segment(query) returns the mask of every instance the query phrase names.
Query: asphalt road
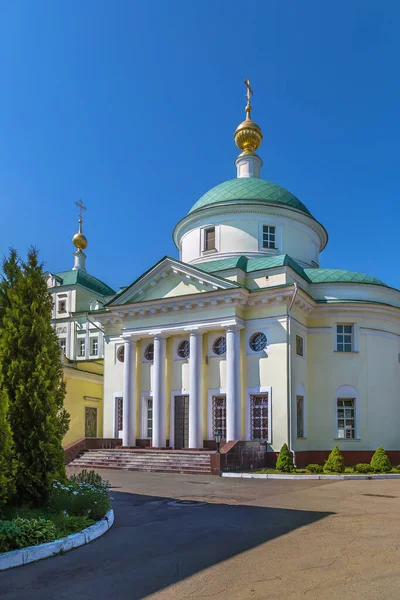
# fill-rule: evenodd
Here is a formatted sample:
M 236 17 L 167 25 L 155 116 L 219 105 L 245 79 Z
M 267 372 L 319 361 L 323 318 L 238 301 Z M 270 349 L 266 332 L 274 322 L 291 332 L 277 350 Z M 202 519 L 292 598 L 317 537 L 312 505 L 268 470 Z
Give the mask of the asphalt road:
M 219 600 L 330 599 L 400 599 L 400 564 L 397 551 L 400 546 L 400 481 L 333 482 L 234 480 L 213 477 L 102 471 L 114 486 L 115 524 L 105 536 L 88 545 L 63 555 L 0 573 L 0 598 L 6 600 L 112 599 L 131 600 L 146 598 L 161 600 L 203 600 L 211 598 Z M 170 502 L 178 498 L 205 501 L 205 505 L 175 507 Z

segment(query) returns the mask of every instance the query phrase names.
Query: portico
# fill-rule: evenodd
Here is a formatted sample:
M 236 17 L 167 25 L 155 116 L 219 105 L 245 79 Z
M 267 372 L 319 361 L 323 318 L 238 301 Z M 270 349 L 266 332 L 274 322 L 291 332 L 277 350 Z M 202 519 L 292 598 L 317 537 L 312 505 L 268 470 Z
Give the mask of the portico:
M 144 404 L 140 402 L 141 394 L 137 392 L 141 358 L 138 347 L 152 348 L 153 353 L 150 362 L 150 395 L 152 402 L 151 444 L 153 448 L 165 448 L 169 437 L 169 447 L 175 447 L 175 441 L 167 431 L 167 421 L 169 421 L 169 431 L 175 433 L 171 423 L 175 413 L 172 395 L 177 396 L 176 392 L 171 391 L 167 375 L 167 340 L 173 348 L 174 340 L 189 339 L 189 353 L 180 366 L 183 371 L 188 364 L 188 388 L 183 396 L 188 396 L 188 438 L 187 447 L 191 449 L 202 448 L 208 431 L 205 425 L 208 421 L 207 402 L 202 401 L 207 392 L 203 387 L 207 385 L 204 370 L 211 358 L 203 352 L 203 338 L 205 334 L 222 333 L 226 349 L 222 355 L 226 370 L 226 441 L 242 439 L 241 429 L 240 358 L 240 331 L 245 326 L 239 318 L 221 320 L 217 323 L 201 322 L 172 327 L 167 325 L 156 329 L 125 330 L 122 337 L 124 350 L 123 373 L 123 445 L 129 447 L 135 446 L 141 430 L 136 420 L 143 421 Z

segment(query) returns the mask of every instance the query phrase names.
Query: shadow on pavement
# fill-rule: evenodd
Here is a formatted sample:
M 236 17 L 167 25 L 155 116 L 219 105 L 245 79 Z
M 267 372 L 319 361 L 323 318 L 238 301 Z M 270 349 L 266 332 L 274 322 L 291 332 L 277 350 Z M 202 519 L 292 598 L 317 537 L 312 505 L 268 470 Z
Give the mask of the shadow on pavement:
M 107 534 L 95 542 L 61 556 L 55 557 L 33 564 L 0 573 L 0 599 L 5 600 L 25 599 L 56 600 L 67 598 L 112 598 L 116 600 L 138 600 L 178 582 L 231 557 L 286 534 L 297 528 L 313 523 L 333 513 L 294 510 L 243 505 L 211 504 L 202 506 L 174 507 L 168 503 L 175 499 L 113 491 L 115 516 L 115 524 Z

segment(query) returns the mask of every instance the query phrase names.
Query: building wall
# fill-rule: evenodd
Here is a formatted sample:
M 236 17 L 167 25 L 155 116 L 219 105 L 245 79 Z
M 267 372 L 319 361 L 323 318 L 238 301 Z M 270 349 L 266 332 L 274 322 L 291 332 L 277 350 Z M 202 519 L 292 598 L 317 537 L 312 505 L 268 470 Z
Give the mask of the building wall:
M 103 378 L 102 374 L 103 366 L 98 363 L 89 363 L 85 362 L 73 367 L 64 367 L 64 377 L 66 384 L 66 394 L 64 405 L 70 416 L 70 424 L 69 429 L 63 440 L 63 446 L 67 446 L 81 438 L 85 437 L 85 406 L 97 407 L 97 437 L 103 437 Z
M 337 444 L 343 450 L 372 450 L 381 445 L 390 450 L 400 449 L 400 367 L 399 363 L 400 345 L 400 323 L 386 315 L 370 316 L 366 310 L 362 317 L 358 311 L 350 314 L 337 308 L 337 315 L 328 317 L 317 307 L 310 319 L 295 311 L 292 320 L 292 436 L 294 449 L 298 452 L 329 450 Z M 248 308 L 244 316 L 246 328 L 241 331 L 241 360 L 238 366 L 241 371 L 241 423 L 242 439 L 248 439 L 249 425 L 249 393 L 261 390 L 270 392 L 271 414 L 269 449 L 277 452 L 288 439 L 288 400 L 287 307 Z M 213 356 L 210 350 L 214 338 L 225 333 L 217 330 L 203 334 L 203 439 L 210 439 L 210 419 L 209 390 L 226 390 L 226 358 Z M 187 360 L 177 359 L 176 352 L 177 344 L 189 336 L 180 335 L 167 338 L 166 414 L 167 434 L 169 439 L 172 392 L 189 392 L 189 364 Z M 123 364 L 115 362 L 115 349 L 118 343 L 110 342 L 106 347 L 105 392 L 104 400 L 105 420 L 104 436 L 114 437 L 114 395 L 122 392 Z M 352 440 L 337 439 L 336 397 L 353 397 L 357 398 L 356 411 L 357 433 L 359 439 Z M 151 392 L 152 364 L 143 360 L 144 347 L 152 340 L 148 338 L 137 343 L 137 437 L 141 437 L 140 399 L 143 392 Z M 335 326 L 337 322 L 353 322 L 357 329 L 357 353 L 335 353 Z M 296 414 L 296 395 L 305 396 L 305 437 L 297 439 Z M 249 350 L 249 336 L 258 330 L 267 334 L 268 346 L 265 352 L 255 354 Z M 304 338 L 304 358 L 296 355 L 296 333 Z

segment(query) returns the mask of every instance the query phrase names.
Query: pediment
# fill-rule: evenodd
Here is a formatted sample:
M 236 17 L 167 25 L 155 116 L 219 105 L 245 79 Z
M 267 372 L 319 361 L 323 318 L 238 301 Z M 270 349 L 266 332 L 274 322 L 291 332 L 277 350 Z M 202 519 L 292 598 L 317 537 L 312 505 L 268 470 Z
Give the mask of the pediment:
M 240 287 L 235 283 L 207 273 L 203 272 L 195 267 L 170 258 L 165 258 L 148 271 L 112 300 L 107 306 L 117 306 L 132 303 L 174 297 L 197 294 Z

